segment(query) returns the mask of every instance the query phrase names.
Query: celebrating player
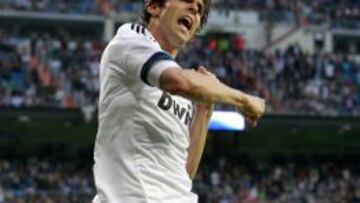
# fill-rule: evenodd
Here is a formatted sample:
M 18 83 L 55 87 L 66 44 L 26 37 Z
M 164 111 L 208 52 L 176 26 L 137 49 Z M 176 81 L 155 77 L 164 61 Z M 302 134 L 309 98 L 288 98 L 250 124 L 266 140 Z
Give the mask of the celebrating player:
M 148 0 L 139 23 L 122 25 L 104 51 L 101 61 L 100 79 L 99 124 L 94 153 L 94 172 L 97 194 L 92 202 L 131 203 L 197 203 L 197 196 L 191 192 L 192 180 L 195 176 L 202 155 L 207 133 L 208 124 L 212 111 L 214 102 L 236 106 L 254 127 L 264 112 L 264 100 L 257 97 L 251 96 L 227 86 L 218 81 L 215 76 L 202 67 L 197 70 L 186 70 L 179 66 L 174 59 L 178 52 L 206 23 L 212 0 Z

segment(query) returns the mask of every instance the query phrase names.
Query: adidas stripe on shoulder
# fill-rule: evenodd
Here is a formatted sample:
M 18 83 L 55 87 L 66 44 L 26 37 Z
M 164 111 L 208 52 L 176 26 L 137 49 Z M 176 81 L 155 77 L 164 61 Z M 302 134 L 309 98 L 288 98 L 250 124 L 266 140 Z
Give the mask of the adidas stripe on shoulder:
M 147 28 L 141 25 L 134 23 L 132 23 L 130 27 L 130 29 L 136 33 L 141 36 L 143 36 L 149 39 L 154 42 L 156 42 L 156 40 L 152 37 L 151 33 L 147 30 Z
M 145 27 L 137 24 L 131 24 L 131 30 L 132 30 L 139 34 L 146 36 L 145 29 Z

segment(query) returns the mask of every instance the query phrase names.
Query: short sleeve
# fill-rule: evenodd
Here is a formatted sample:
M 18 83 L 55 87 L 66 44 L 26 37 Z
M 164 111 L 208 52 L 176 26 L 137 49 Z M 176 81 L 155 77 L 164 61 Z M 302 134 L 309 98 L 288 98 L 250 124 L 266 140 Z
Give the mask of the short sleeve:
M 165 53 L 160 51 L 153 54 L 144 64 L 141 69 L 140 77 L 145 83 L 151 86 L 155 86 L 159 87 L 159 79 L 161 74 L 165 69 L 170 68 L 179 68 L 179 65 L 174 61 L 172 57 Z
M 174 58 L 160 48 L 160 46 L 149 38 L 142 32 L 137 33 L 136 30 L 129 36 L 118 40 L 122 40 L 123 47 L 122 51 L 125 52 L 125 70 L 127 75 L 134 78 L 136 80 L 141 80 L 148 85 L 153 86 L 159 87 L 159 79 L 161 74 L 165 69 L 170 68 L 180 68 L 180 66 L 175 62 Z

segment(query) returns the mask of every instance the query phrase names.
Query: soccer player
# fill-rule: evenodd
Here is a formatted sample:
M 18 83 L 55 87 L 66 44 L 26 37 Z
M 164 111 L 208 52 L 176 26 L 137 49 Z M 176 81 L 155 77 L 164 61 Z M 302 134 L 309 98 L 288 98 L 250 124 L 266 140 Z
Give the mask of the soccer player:
M 236 106 L 254 127 L 264 111 L 264 99 L 248 95 L 225 85 L 218 81 L 215 76 L 202 67 L 197 70 L 186 70 L 179 66 L 174 59 L 180 49 L 205 25 L 212 0 L 148 0 L 139 24 L 125 24 L 118 29 L 117 33 L 105 49 L 101 60 L 100 81 L 99 124 L 94 153 L 94 172 L 97 194 L 92 202 L 131 203 L 197 203 L 197 196 L 191 192 L 192 180 L 195 176 L 202 155 L 207 133 L 208 124 L 213 108 L 214 102 Z

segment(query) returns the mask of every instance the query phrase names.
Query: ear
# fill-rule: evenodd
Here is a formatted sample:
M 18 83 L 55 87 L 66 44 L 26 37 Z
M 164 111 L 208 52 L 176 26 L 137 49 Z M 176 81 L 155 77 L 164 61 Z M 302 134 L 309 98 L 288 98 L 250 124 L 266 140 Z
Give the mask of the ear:
M 150 16 L 157 18 L 155 17 L 159 17 L 161 12 L 161 8 L 159 4 L 157 3 L 151 3 L 147 6 L 147 11 L 152 15 Z

